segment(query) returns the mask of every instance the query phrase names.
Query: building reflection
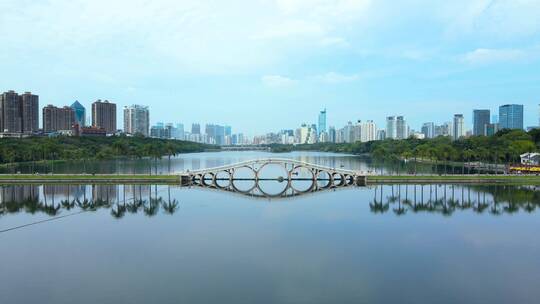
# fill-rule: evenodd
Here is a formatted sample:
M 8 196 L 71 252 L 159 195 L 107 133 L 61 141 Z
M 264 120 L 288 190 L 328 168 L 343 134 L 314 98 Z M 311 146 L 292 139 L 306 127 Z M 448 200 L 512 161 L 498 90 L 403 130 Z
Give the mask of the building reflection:
M 0 187 L 0 216 L 23 212 L 32 214 L 43 213 L 52 216 L 56 216 L 62 213 L 70 213 L 74 211 L 96 211 L 104 209 L 110 209 L 110 214 L 116 218 L 120 218 L 127 214 L 143 213 L 147 216 L 155 216 L 161 212 L 165 214 L 173 214 L 179 209 L 179 202 L 171 196 L 171 186 L 166 187 L 165 189 L 147 185 L 93 185 L 89 186 L 73 185 L 46 185 L 41 187 L 34 185 L 9 185 Z
M 370 210 L 374 213 L 382 214 L 391 212 L 399 216 L 407 214 L 428 213 L 436 213 L 446 216 L 452 216 L 455 212 L 466 211 L 471 211 L 478 214 L 489 214 L 493 215 L 512 214 L 521 211 L 531 213 L 540 207 L 540 191 L 536 187 L 496 186 L 469 186 L 447 185 L 381 185 L 373 187 L 373 198 L 370 204 Z

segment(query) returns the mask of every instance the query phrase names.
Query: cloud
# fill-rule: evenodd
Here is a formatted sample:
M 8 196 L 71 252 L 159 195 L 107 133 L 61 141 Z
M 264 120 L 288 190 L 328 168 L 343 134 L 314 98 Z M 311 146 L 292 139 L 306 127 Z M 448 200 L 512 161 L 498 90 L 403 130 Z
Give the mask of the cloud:
M 266 75 L 261 78 L 262 82 L 265 86 L 274 88 L 279 87 L 288 87 L 293 85 L 296 84 L 296 80 L 283 76 L 279 75 Z
M 540 33 L 540 1 L 530 0 L 457 0 L 446 2 L 439 7 L 440 9 L 433 13 L 443 19 L 448 33 L 452 36 L 459 37 L 466 35 L 489 37 L 496 40 L 514 39 L 518 37 L 524 37 Z
M 281 12 L 287 15 L 296 15 L 300 14 L 305 16 L 317 18 L 332 18 L 336 17 L 343 18 L 355 18 L 360 16 L 367 10 L 368 10 L 372 1 L 370 0 L 276 0 L 276 3 Z
M 350 46 L 349 42 L 345 39 L 341 37 L 325 37 L 319 41 L 322 46 L 329 47 L 336 47 L 345 48 L 350 47 Z
M 260 34 L 256 36 L 256 38 L 269 39 L 282 38 L 300 36 L 322 36 L 326 34 L 325 30 L 317 23 L 304 20 L 288 20 L 281 23 L 273 25 L 272 27 L 267 29 Z
M 344 74 L 333 72 L 328 72 L 328 73 L 321 75 L 314 76 L 313 78 L 317 81 L 330 84 L 345 83 L 356 81 L 360 79 L 360 75 L 356 74 Z
M 462 56 L 462 60 L 468 64 L 483 65 L 498 63 L 508 62 L 512 62 L 524 60 L 530 57 L 531 53 L 527 50 L 515 49 L 493 49 L 482 48 L 469 52 Z

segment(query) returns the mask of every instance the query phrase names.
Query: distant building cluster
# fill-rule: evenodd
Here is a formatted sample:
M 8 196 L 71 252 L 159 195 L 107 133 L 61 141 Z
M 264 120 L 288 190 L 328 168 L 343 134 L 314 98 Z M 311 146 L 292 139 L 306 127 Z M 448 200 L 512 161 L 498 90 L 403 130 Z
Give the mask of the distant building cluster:
M 232 126 L 225 126 L 214 124 L 206 124 L 202 130 L 200 123 L 193 123 L 190 130 L 184 130 L 184 124 L 180 123 L 172 124 L 174 123 L 168 123 L 158 122 L 157 124 L 151 127 L 150 136 L 157 138 L 174 139 L 183 140 L 201 143 L 220 145 L 239 145 L 252 144 L 249 142 L 245 141 L 243 134 L 232 134 Z
M 523 105 L 510 104 L 499 106 L 498 115 L 491 116 L 490 110 L 473 110 L 473 129 L 468 131 L 464 114 L 454 114 L 451 120 L 440 124 L 433 122 L 423 123 L 419 131 L 410 128 L 404 116 L 388 116 L 384 128 L 378 128 L 375 122 L 371 120 L 352 122 L 348 122 L 344 127 L 337 129 L 333 126 L 327 127 L 326 117 L 327 113 L 326 109 L 320 112 L 318 118 L 318 124 L 310 124 L 304 123 L 298 128 L 294 130 L 283 130 L 277 133 L 269 133 L 265 135 L 254 137 L 252 144 L 296 144 L 333 143 L 344 143 L 365 142 L 388 139 L 404 139 L 412 137 L 420 139 L 444 136 L 450 137 L 455 140 L 474 135 L 490 136 L 502 129 L 523 129 Z
M 0 94 L 0 137 L 22 137 L 34 135 L 51 136 L 60 135 L 83 136 L 104 136 L 124 133 L 129 136 L 148 136 L 156 138 L 184 140 L 201 143 L 220 145 L 302 144 L 367 142 L 388 139 L 398 140 L 413 137 L 421 139 L 448 136 L 455 140 L 470 136 L 490 136 L 502 129 L 524 129 L 524 106 L 517 104 L 501 105 L 494 116 L 489 109 L 474 109 L 472 115 L 472 129 L 467 129 L 464 114 L 454 114 L 451 120 L 442 123 L 428 122 L 423 123 L 419 131 L 410 128 L 404 116 L 398 115 L 388 116 L 383 127 L 379 128 L 373 120 L 358 120 L 354 123 L 350 121 L 341 128 L 327 125 L 327 109 L 319 112 L 316 123 L 304 123 L 295 129 L 284 129 L 278 132 L 252 137 L 248 137 L 241 133 L 233 134 L 231 125 L 205 124 L 203 129 L 200 123 L 193 123 L 190 129 L 185 129 L 183 123 L 167 123 L 159 122 L 150 127 L 150 112 L 147 106 L 133 104 L 123 108 L 123 131 L 117 128 L 117 105 L 107 100 L 97 100 L 91 104 L 91 115 L 87 118 L 86 108 L 77 100 L 69 106 L 55 106 L 50 104 L 42 108 L 42 127 L 39 126 L 39 96 L 28 92 L 21 94 L 11 91 Z
M 92 124 L 87 126 L 86 119 L 86 108 L 76 100 L 71 106 L 65 106 L 59 107 L 49 104 L 41 109 L 42 117 L 42 128 L 39 127 L 39 96 L 28 92 L 20 95 L 13 91 L 8 91 L 0 94 L 0 137 L 52 136 L 59 135 L 84 136 L 84 135 L 95 136 L 103 136 L 115 134 L 118 132 L 116 120 L 116 104 L 106 101 L 98 100 L 92 104 Z

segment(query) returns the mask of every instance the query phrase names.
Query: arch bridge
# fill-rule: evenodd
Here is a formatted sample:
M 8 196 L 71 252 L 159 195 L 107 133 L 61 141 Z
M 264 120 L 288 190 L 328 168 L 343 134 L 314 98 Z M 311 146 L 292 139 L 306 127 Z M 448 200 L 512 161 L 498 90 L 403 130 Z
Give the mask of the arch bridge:
M 192 186 L 190 185 L 219 189 L 253 195 L 260 194 L 267 197 L 289 195 L 318 191 L 322 189 L 328 189 L 351 186 L 366 186 L 366 176 L 360 172 L 338 168 L 332 168 L 291 159 L 268 158 L 246 161 L 217 167 L 184 172 L 181 176 L 183 185 Z M 276 193 L 271 195 L 260 186 L 263 181 L 276 181 L 285 185 Z M 309 185 L 301 190 L 296 190 L 295 183 L 303 183 Z M 247 188 L 242 189 L 237 184 L 251 182 Z

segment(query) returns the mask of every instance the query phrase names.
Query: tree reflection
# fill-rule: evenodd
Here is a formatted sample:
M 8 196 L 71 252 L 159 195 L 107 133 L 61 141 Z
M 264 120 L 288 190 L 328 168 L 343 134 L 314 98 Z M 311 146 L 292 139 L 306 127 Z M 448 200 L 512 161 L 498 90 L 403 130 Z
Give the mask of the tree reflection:
M 122 218 L 128 213 L 133 214 L 142 213 L 146 216 L 151 217 L 158 215 L 160 210 L 169 215 L 175 214 L 179 208 L 179 202 L 171 196 L 171 185 L 167 189 L 167 200 L 160 196 L 156 185 L 153 192 L 149 186 L 125 186 L 95 185 L 91 186 L 91 196 L 87 192 L 87 188 L 83 186 L 44 186 L 42 191 L 43 199 L 40 199 L 40 186 L 15 186 L 0 186 L 0 215 L 12 214 L 22 212 L 31 214 L 40 213 L 50 216 L 58 216 L 62 211 L 71 212 L 75 211 L 86 212 L 95 212 L 101 210 L 109 210 L 112 217 L 118 219 Z M 78 187 L 78 192 L 74 191 L 71 187 Z M 119 187 L 123 187 L 123 191 L 119 191 Z M 117 193 L 124 193 L 120 197 Z
M 406 215 L 409 211 L 413 214 L 424 213 L 434 213 L 446 216 L 451 216 L 457 211 L 472 211 L 477 214 L 489 214 L 495 216 L 506 214 L 511 215 L 519 212 L 532 213 L 540 206 L 540 189 L 532 186 L 467 186 L 445 185 L 379 185 L 374 188 L 374 194 L 369 206 L 372 213 L 379 214 L 387 213 L 391 209 L 396 216 Z M 412 186 L 413 197 L 409 195 Z M 391 195 L 384 196 L 385 191 Z

